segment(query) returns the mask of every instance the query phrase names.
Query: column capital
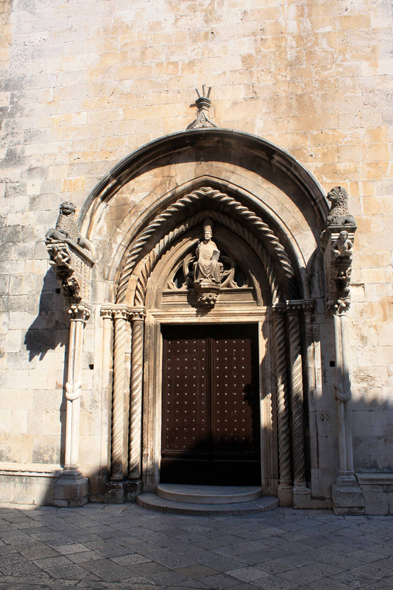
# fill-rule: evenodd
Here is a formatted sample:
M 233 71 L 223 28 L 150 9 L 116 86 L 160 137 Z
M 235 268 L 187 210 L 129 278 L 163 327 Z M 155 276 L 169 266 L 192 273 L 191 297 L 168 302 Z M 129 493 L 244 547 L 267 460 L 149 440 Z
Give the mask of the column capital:
M 103 319 L 113 318 L 114 319 L 123 319 L 127 321 L 131 319 L 130 311 L 130 307 L 125 304 L 103 304 L 100 310 L 100 314 Z
M 133 307 L 131 308 L 130 309 L 130 313 L 132 321 L 133 322 L 137 321 L 139 320 L 144 321 L 146 316 L 145 308 L 143 307 Z
M 71 321 L 80 321 L 85 324 L 89 319 L 91 314 L 91 310 L 84 302 L 79 304 L 72 304 L 67 308 L 67 313 L 70 317 Z
M 288 313 L 288 315 L 299 315 L 302 309 L 302 300 L 287 300 L 286 303 L 286 309 Z
M 284 315 L 286 312 L 286 305 L 283 303 L 279 303 L 277 304 L 276 304 L 272 307 L 273 311 L 275 317 L 279 317 L 284 316 Z

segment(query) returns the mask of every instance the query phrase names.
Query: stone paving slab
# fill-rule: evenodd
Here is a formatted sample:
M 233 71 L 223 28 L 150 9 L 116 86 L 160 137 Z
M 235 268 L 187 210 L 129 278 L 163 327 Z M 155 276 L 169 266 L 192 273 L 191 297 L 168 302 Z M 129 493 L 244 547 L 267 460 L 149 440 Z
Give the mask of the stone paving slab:
M 67 588 L 130 590 L 211 590 L 215 589 L 252 590 L 260 589 L 271 590 L 393 590 L 393 517 L 337 517 L 329 511 L 296 510 L 279 508 L 270 512 L 243 516 L 196 516 L 151 512 L 134 504 L 114 505 L 92 504 L 76 509 L 0 504 L 0 590 L 63 590 Z

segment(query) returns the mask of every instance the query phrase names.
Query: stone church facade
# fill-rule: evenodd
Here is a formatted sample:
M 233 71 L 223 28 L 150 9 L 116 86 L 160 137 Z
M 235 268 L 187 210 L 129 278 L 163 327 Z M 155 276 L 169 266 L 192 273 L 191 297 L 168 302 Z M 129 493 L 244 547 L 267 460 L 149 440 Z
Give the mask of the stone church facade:
M 393 514 L 392 259 L 392 13 L 390 2 L 367 0 L 198 0 L 194 2 L 98 0 L 85 1 L 5 0 L 0 5 L 4 44 L 1 54 L 1 292 L 0 495 L 6 502 L 76 506 L 88 502 L 127 502 L 156 489 L 159 483 L 256 486 L 285 506 L 334 509 L 337 514 Z

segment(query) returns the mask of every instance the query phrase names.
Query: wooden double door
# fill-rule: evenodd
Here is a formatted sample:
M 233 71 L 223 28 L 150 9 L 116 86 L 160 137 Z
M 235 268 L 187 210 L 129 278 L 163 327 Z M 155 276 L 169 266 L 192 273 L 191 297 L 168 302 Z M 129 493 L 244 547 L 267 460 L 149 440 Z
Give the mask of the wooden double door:
M 208 485 L 260 485 L 261 479 L 260 450 L 259 381 L 257 326 L 252 324 L 228 325 L 166 325 L 162 327 L 163 339 L 162 440 L 161 482 Z

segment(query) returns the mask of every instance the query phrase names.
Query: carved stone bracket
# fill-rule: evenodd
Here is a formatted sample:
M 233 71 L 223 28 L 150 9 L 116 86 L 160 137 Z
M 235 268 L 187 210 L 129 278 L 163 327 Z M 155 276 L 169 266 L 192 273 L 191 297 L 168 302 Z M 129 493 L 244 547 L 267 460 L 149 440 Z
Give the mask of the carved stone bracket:
M 326 223 L 326 228 L 321 235 L 321 249 L 324 255 L 325 276 L 326 284 L 326 303 L 327 309 L 340 313 L 345 313 L 350 306 L 350 280 L 352 268 L 353 244 L 357 227 L 354 217 L 348 212 L 348 195 L 343 187 L 335 187 L 326 195 L 332 204 Z
M 55 241 L 47 242 L 47 248 L 50 259 L 50 264 L 55 272 L 56 276 L 62 287 L 65 296 L 73 302 L 90 301 L 91 281 L 91 270 L 94 264 L 94 260 L 89 251 L 82 248 L 72 240 L 66 239 L 61 241 Z
M 91 270 L 94 263 L 93 253 L 94 249 L 92 243 L 82 236 L 74 219 L 76 208 L 72 202 L 65 202 L 60 205 L 59 213 L 55 228 L 51 228 L 47 233 L 45 239 L 51 265 L 55 272 L 58 280 L 62 286 L 65 295 L 72 303 L 84 301 L 87 305 L 90 301 L 91 279 Z

